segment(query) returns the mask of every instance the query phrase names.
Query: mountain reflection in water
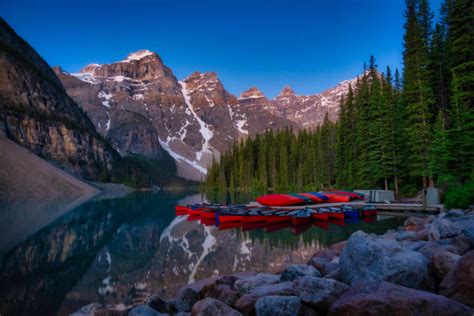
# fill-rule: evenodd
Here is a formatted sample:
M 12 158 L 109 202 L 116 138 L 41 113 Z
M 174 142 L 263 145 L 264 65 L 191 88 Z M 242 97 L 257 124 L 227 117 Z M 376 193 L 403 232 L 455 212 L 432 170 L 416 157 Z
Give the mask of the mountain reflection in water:
M 88 202 L 63 216 L 5 254 L 0 269 L 0 314 L 9 315 L 66 315 L 83 306 L 93 303 L 100 303 L 120 310 L 129 305 L 143 302 L 149 294 L 156 293 L 171 297 L 179 286 L 203 278 L 247 270 L 278 272 L 287 264 L 306 262 L 315 251 L 347 238 L 352 232 L 361 229 L 367 232 L 382 233 L 401 224 L 403 219 L 379 217 L 379 221 L 371 223 L 315 223 L 306 227 L 294 227 L 286 225 L 243 227 L 225 229 L 188 220 L 187 216 L 175 217 L 174 206 L 178 204 L 197 203 L 204 201 L 200 194 L 180 194 L 137 192 L 123 198 Z

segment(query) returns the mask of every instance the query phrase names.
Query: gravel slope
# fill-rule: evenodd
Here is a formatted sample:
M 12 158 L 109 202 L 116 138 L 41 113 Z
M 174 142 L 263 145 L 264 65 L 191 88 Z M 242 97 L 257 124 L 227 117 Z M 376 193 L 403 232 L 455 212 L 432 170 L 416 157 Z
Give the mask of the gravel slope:
M 6 251 L 68 211 L 99 193 L 97 189 L 81 181 L 37 156 L 25 148 L 12 141 L 0 132 L 0 232 L 0 256 Z

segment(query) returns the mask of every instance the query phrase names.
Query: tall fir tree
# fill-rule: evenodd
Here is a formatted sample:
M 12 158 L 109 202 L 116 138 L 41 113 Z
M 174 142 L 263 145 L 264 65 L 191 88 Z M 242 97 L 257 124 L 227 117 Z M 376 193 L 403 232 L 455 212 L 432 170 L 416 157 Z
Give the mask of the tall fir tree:
M 429 50 L 430 18 L 429 7 L 425 1 L 421 1 L 421 8 L 418 0 L 407 0 L 406 16 L 403 59 L 404 70 L 403 77 L 403 98 L 405 105 L 405 130 L 408 148 L 407 166 L 410 175 L 416 177 L 420 177 L 422 180 L 423 187 L 427 187 L 431 181 L 431 170 L 429 166 L 431 151 L 431 140 L 432 136 L 430 107 L 431 109 L 433 101 L 432 91 L 429 81 Z

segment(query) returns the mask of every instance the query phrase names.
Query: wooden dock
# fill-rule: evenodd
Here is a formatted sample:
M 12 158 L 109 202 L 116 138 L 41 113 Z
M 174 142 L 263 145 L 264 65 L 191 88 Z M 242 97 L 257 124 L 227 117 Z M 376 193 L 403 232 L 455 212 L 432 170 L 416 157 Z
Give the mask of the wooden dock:
M 295 206 L 291 206 L 273 207 L 280 209 L 300 209 L 304 207 L 315 209 L 326 207 L 339 207 L 343 205 L 350 205 L 359 207 L 366 206 L 374 206 L 376 209 L 385 213 L 393 213 L 394 216 L 395 213 L 403 215 L 413 215 L 417 214 L 434 215 L 444 212 L 444 205 L 442 204 L 423 206 L 423 204 L 409 203 L 368 203 L 361 201 L 351 201 L 353 202 L 335 203 L 324 203 L 304 205 Z M 247 206 L 256 207 L 264 207 L 257 202 L 250 202 Z

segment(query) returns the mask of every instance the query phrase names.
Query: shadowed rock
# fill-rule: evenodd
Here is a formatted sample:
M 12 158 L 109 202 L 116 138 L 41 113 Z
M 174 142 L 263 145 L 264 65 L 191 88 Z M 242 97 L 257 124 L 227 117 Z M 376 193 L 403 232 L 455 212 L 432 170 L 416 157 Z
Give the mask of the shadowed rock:
M 442 282 L 440 286 L 440 294 L 448 297 L 468 305 L 474 306 L 474 250 L 467 253 L 459 259 L 459 260 L 452 268 Z
M 441 315 L 445 316 L 450 315 L 472 315 L 473 310 L 467 306 L 439 295 L 423 291 L 408 288 L 387 282 L 361 283 L 353 287 L 339 298 L 331 307 L 328 315 L 349 315 L 353 316 L 362 315 L 366 316 L 385 315 Z
M 387 281 L 413 288 L 431 290 L 433 289 L 433 280 L 429 270 L 427 258 L 419 252 L 408 250 L 396 241 L 386 240 L 381 237 L 373 235 L 369 235 L 361 231 L 356 231 L 349 239 L 340 257 L 340 266 L 341 280 L 346 283 L 352 285 L 360 282 L 375 281 Z

